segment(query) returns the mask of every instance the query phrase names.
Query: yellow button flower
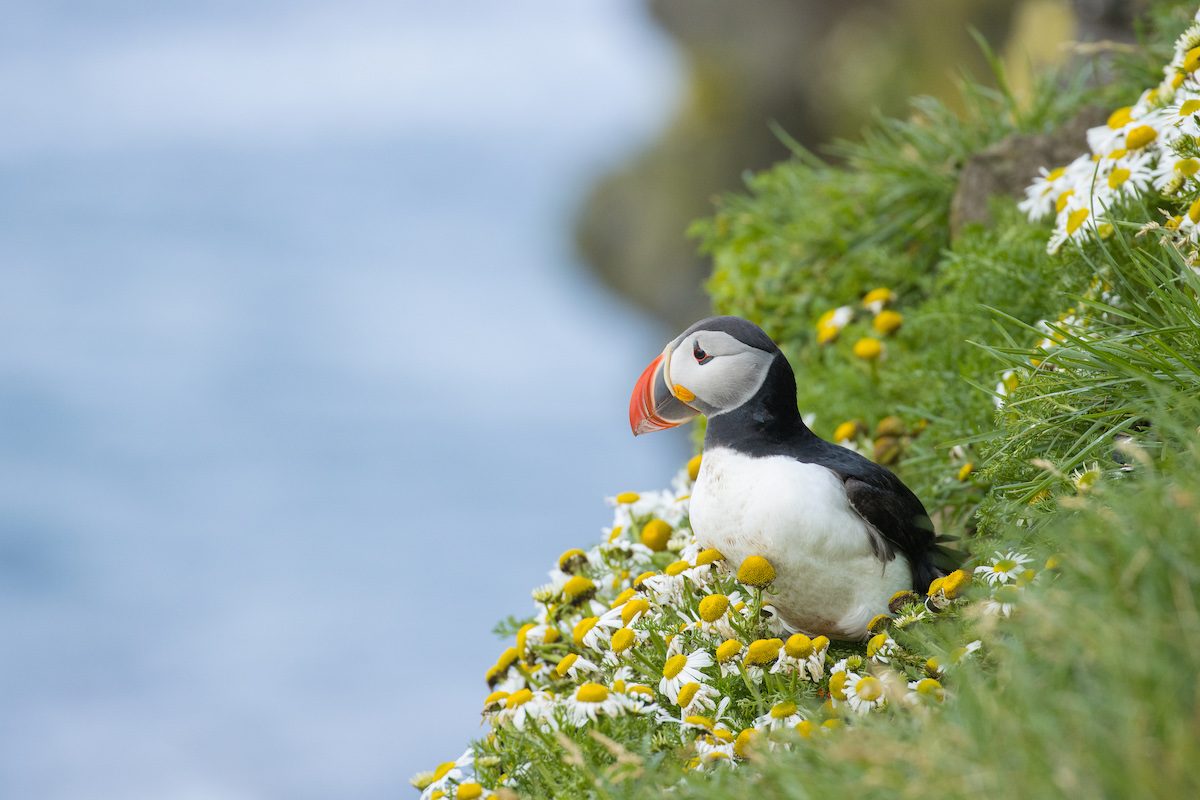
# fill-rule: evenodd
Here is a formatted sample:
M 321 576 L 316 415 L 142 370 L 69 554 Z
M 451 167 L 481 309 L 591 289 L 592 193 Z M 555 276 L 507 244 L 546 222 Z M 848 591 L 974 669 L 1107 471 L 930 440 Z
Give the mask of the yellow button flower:
M 672 530 L 670 525 L 661 519 L 652 519 L 643 526 L 640 537 L 643 544 L 655 552 L 660 552 L 666 549 Z
M 777 578 L 775 569 L 767 559 L 756 555 L 751 555 L 745 559 L 739 567 L 736 576 L 738 581 L 746 585 L 758 588 L 764 588 Z
M 877 359 L 882 355 L 883 349 L 883 344 L 879 340 L 872 337 L 863 337 L 856 342 L 853 347 L 853 354 L 860 359 L 871 361 Z

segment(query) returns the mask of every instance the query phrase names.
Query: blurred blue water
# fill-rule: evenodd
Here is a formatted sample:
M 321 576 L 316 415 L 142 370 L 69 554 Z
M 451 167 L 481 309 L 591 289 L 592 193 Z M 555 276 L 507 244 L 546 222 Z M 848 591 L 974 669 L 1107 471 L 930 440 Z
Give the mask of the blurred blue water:
M 528 608 L 528 592 L 563 548 L 592 540 L 608 517 L 602 495 L 664 483 L 685 455 L 683 434 L 631 440 L 625 416 L 630 384 L 671 333 L 654 328 L 595 287 L 572 260 L 568 220 L 588 180 L 652 134 L 671 108 L 678 83 L 672 56 L 633 1 L 560 4 L 222 2 L 8 2 L 0 42 L 0 248 L 0 628 L 6 645 L 0 663 L 0 798 L 377 798 L 409 795 L 409 774 L 457 755 L 476 727 L 483 673 L 500 649 L 489 630 L 499 616 Z

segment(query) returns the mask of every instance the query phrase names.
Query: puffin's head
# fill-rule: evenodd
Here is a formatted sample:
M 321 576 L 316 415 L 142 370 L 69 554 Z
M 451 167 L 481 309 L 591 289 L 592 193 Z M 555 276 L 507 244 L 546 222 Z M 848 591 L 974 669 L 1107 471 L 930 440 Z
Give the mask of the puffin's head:
M 738 317 L 724 316 L 705 319 L 694 324 L 668 344 L 662 353 L 645 369 L 635 385 L 630 402 L 630 423 L 634 435 L 678 426 L 701 414 L 711 417 L 737 408 L 752 398 L 762 386 L 775 359 L 783 357 L 777 346 L 757 325 Z

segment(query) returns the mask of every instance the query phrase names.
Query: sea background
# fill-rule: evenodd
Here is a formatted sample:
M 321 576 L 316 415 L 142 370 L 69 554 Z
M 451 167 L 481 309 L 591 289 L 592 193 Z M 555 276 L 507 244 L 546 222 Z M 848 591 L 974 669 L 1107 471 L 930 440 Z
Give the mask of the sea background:
M 490 632 L 498 618 L 530 609 L 529 593 L 564 548 L 592 543 L 609 517 L 604 495 L 665 485 L 689 454 L 684 431 L 632 439 L 626 411 L 632 381 L 672 334 L 602 290 L 577 261 L 569 227 L 587 186 L 662 129 L 682 90 L 678 58 L 635 0 L 570 3 L 374 2 L 7 0 L 0 35 L 0 433 L 0 687 L 0 798 L 64 799 L 416 798 L 408 777 L 459 755 L 478 728 L 484 671 L 504 646 Z

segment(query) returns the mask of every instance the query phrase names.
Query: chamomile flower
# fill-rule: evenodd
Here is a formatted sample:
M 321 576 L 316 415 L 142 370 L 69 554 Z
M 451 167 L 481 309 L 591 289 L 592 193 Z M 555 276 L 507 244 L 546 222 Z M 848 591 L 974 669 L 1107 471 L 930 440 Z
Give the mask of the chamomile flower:
M 974 574 L 982 576 L 990 585 L 1003 584 L 1015 580 L 1025 569 L 1024 565 L 1032 560 L 1029 556 L 1013 551 L 1003 554 L 997 551 L 991 563 L 975 567 Z
M 799 722 L 805 718 L 794 701 L 785 700 L 773 705 L 767 713 L 755 719 L 753 725 L 757 730 L 770 730 L 793 727 Z
M 664 663 L 659 684 L 659 691 L 666 696 L 673 702 L 677 701 L 680 690 L 685 684 L 693 682 L 700 683 L 708 682 L 707 676 L 701 671 L 713 664 L 712 656 L 704 650 L 696 650 L 687 655 L 679 654 L 669 656 Z
M 868 659 L 876 663 L 887 664 L 890 660 L 899 651 L 898 644 L 886 633 L 878 633 L 868 641 L 866 652 Z
M 848 672 L 843 688 L 846 702 L 852 710 L 858 713 L 866 713 L 883 707 L 886 703 L 886 693 L 883 681 L 874 675 L 858 676 Z
M 474 760 L 473 750 L 469 749 L 455 760 L 442 763 L 431 772 L 419 774 L 412 779 L 413 785 L 422 791 L 420 800 L 429 800 L 438 792 L 444 792 L 448 784 L 461 781 L 464 777 L 463 769 L 472 765 Z
M 801 677 L 818 683 L 824 675 L 824 659 L 830 640 L 822 635 L 811 639 L 803 633 L 796 633 L 788 637 L 780 648 L 776 662 L 768 671 L 772 674 L 797 674 Z
M 998 587 L 992 597 L 984 601 L 982 608 L 985 613 L 1006 618 L 1012 615 L 1020 591 L 1015 584 L 1005 584 Z
M 601 716 L 615 717 L 623 714 L 629 709 L 624 695 L 612 691 L 606 686 L 596 683 L 583 683 L 572 696 L 562 701 L 568 722 L 578 727 L 597 720 Z
M 527 724 L 548 722 L 552 719 L 551 714 L 555 703 L 548 693 L 541 691 L 534 692 L 527 688 L 510 694 L 505 700 L 504 707 L 496 714 L 495 721 L 498 726 L 510 725 L 519 730 L 523 730 Z

